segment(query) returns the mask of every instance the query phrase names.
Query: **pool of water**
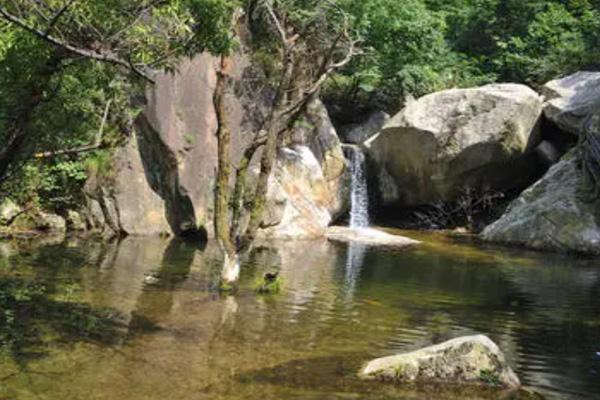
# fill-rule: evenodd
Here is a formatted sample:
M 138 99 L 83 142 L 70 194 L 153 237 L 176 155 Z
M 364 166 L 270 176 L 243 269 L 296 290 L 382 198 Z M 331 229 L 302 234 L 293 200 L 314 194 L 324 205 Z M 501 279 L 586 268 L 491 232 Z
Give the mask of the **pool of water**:
M 600 398 L 600 264 L 593 260 L 499 248 L 487 248 L 441 235 L 407 233 L 426 242 L 410 250 L 385 250 L 317 241 L 274 243 L 258 247 L 243 267 L 240 290 L 233 296 L 220 295 L 212 289 L 218 273 L 218 253 L 213 245 L 202 246 L 169 239 L 128 238 L 118 243 L 70 241 L 59 243 L 0 243 L 0 399 L 433 399 L 498 398 L 498 393 L 448 387 L 412 387 L 360 382 L 355 376 L 362 363 L 372 358 L 410 350 L 461 335 L 480 333 L 488 335 L 503 349 L 526 387 L 549 398 Z M 266 271 L 279 271 L 285 285 L 278 295 L 256 295 L 251 287 Z

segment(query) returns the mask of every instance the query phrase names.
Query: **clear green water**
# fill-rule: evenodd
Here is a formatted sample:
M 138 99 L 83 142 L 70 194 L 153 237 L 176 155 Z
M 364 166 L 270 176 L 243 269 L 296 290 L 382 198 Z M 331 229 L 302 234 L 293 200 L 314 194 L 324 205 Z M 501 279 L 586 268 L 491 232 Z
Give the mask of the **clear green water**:
M 428 242 L 416 249 L 391 251 L 317 242 L 282 243 L 257 249 L 243 270 L 242 286 L 236 296 L 220 296 L 210 289 L 218 268 L 214 247 L 201 248 L 175 240 L 129 238 L 120 243 L 72 242 L 57 244 L 0 244 L 0 395 L 0 399 L 433 399 L 498 398 L 498 393 L 448 387 L 402 387 L 357 381 L 355 375 L 361 364 L 372 358 L 409 350 L 464 334 L 486 333 L 505 351 L 526 387 L 551 398 L 600 398 L 600 265 L 594 260 L 462 244 L 441 236 L 412 234 Z M 252 291 L 253 282 L 266 271 L 280 270 L 285 287 L 279 295 L 259 296 Z

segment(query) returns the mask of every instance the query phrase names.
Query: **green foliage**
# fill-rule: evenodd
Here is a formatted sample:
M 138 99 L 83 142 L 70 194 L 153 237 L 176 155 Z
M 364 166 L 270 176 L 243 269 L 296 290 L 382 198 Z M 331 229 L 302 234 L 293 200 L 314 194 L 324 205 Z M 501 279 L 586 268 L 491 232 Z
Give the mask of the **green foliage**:
M 78 55 L 62 46 L 56 46 L 18 25 L 0 17 L 0 185 L 0 192 L 55 209 L 76 204 L 86 173 L 106 178 L 111 176 L 110 160 L 112 149 L 122 144 L 125 136 L 131 133 L 132 123 L 139 110 L 132 105 L 132 100 L 143 95 L 145 81 L 138 79 L 132 70 L 147 72 L 150 68 L 174 70 L 181 56 L 190 56 L 205 50 L 224 54 L 234 47 L 231 25 L 233 12 L 239 2 L 226 0 L 179 0 L 164 2 L 149 2 L 145 0 L 67 1 L 59 0 L 45 1 L 43 7 L 35 0 L 22 0 L 18 2 L 4 2 L 0 7 L 31 28 L 43 32 L 48 31 L 53 40 L 94 55 L 109 55 L 125 62 L 102 62 Z M 47 162 L 31 162 L 36 152 L 54 152 L 94 144 L 102 125 L 101 151 L 52 158 Z M 61 15 L 57 13 L 65 4 L 69 5 Z M 103 122 L 105 110 L 108 118 Z
M 418 97 L 431 92 L 452 87 L 468 87 L 496 81 L 509 81 L 538 86 L 553 78 L 582 69 L 600 67 L 600 3 L 587 0 L 410 0 L 406 1 L 386 0 L 344 0 L 341 4 L 355 17 L 355 27 L 362 38 L 365 53 L 327 85 L 325 93 L 330 103 L 347 104 L 348 113 L 340 118 L 351 119 L 356 113 L 354 108 L 364 109 L 383 108 L 396 113 L 408 96 Z
M 113 176 L 114 172 L 113 167 L 113 153 L 109 150 L 100 150 L 91 154 L 84 160 L 84 164 L 87 176 L 94 176 L 100 179 L 106 180 L 110 180 Z

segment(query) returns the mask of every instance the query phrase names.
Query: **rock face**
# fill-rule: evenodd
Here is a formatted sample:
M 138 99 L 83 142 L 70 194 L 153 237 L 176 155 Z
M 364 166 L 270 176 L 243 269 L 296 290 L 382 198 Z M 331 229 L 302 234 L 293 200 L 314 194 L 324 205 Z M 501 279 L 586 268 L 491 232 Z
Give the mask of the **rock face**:
M 535 249 L 596 254 L 600 254 L 600 202 L 591 200 L 591 190 L 582 170 L 578 168 L 578 163 L 573 154 L 568 154 L 558 164 L 554 165 L 542 179 L 525 191 L 510 206 L 503 216 L 483 231 L 482 238 L 487 241 L 525 246 Z
M 340 137 L 344 143 L 361 144 L 379 132 L 390 118 L 390 115 L 382 111 L 377 111 L 370 114 L 366 120 L 362 123 L 347 125 L 340 128 Z
M 365 143 L 371 157 L 378 166 L 380 191 L 385 205 L 414 206 L 439 200 L 446 201 L 452 200 L 466 187 L 504 190 L 527 184 L 534 171 L 527 171 L 527 163 L 520 162 L 525 153 L 534 148 L 539 140 L 537 133 L 538 122 L 542 112 L 542 98 L 526 86 L 513 84 L 495 84 L 472 89 L 454 89 L 431 94 L 411 102 L 385 125 L 381 132 Z
M 503 354 L 495 343 L 484 335 L 457 338 L 443 343 L 416 351 L 377 359 L 370 362 L 360 371 L 360 376 L 366 379 L 378 379 L 386 381 L 405 382 L 440 382 L 488 384 L 510 388 L 517 388 L 521 385 L 519 379 L 508 365 Z
M 92 181 L 89 186 L 88 225 L 107 227 L 120 234 L 137 235 L 172 233 L 179 235 L 200 231 L 212 235 L 212 224 L 215 176 L 217 165 L 217 122 L 213 101 L 217 62 L 214 57 L 204 54 L 181 62 L 175 74 L 160 74 L 155 77 L 156 84 L 147 91 L 145 105 L 135 124 L 135 133 L 116 157 L 115 167 L 116 173 L 109 185 Z M 271 189 L 269 201 L 277 207 L 270 207 L 263 224 L 269 231 L 269 235 L 300 236 L 313 236 L 323 231 L 331 219 L 345 208 L 343 190 L 345 163 L 339 140 L 321 101 L 313 101 L 307 108 L 305 123 L 295 131 L 289 149 L 281 153 L 272 182 L 274 186 L 279 177 L 286 176 L 286 184 Z M 257 73 L 244 53 L 240 52 L 233 57 L 232 92 L 227 98 L 228 117 L 232 132 L 232 158 L 235 165 L 249 139 L 259 130 L 271 100 L 268 90 L 253 87 Z M 296 146 L 305 146 L 300 153 Z
M 87 218 L 88 224 L 92 229 L 101 230 L 111 234 L 144 235 L 163 234 L 172 232 L 166 214 L 165 201 L 153 188 L 154 177 L 151 171 L 144 164 L 141 154 L 139 140 L 145 139 L 134 134 L 130 139 L 127 145 L 120 149 L 115 156 L 114 165 L 115 174 L 109 182 L 98 182 L 102 179 L 94 177 L 87 182 L 85 190 L 88 196 Z
M 272 238 L 315 238 L 324 236 L 327 228 L 332 220 L 332 210 L 336 209 L 339 200 L 335 189 L 326 178 L 325 173 L 314 154 L 309 147 L 302 145 L 295 146 L 282 149 L 278 157 L 276 169 L 271 183 L 268 197 L 270 204 L 266 219 L 263 223 L 263 235 Z
M 577 135 L 581 132 L 582 126 L 589 115 L 600 110 L 600 72 L 578 72 L 572 75 L 559 79 L 548 82 L 542 89 L 542 93 L 545 97 L 547 101 L 544 108 L 544 113 L 546 117 L 564 131 Z

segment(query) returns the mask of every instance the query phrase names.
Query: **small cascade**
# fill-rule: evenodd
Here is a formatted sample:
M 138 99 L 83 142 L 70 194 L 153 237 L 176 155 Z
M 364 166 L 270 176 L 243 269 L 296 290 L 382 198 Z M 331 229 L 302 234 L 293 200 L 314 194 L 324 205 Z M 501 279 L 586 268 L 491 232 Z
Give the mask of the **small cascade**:
M 350 164 L 351 182 L 351 194 L 350 203 L 351 207 L 350 214 L 350 222 L 349 226 L 352 228 L 364 228 L 369 226 L 369 203 L 367 181 L 365 160 L 365 156 L 360 147 L 353 145 L 345 145 L 344 148 L 347 158 Z
M 369 225 L 369 204 L 367 182 L 365 156 L 360 147 L 355 145 L 344 145 L 344 151 L 349 163 L 349 169 L 351 176 L 350 199 L 350 215 L 349 228 L 367 228 Z M 354 295 L 355 288 L 359 279 L 366 252 L 366 245 L 355 243 L 350 243 L 347 250 L 346 265 L 346 296 L 350 302 Z

